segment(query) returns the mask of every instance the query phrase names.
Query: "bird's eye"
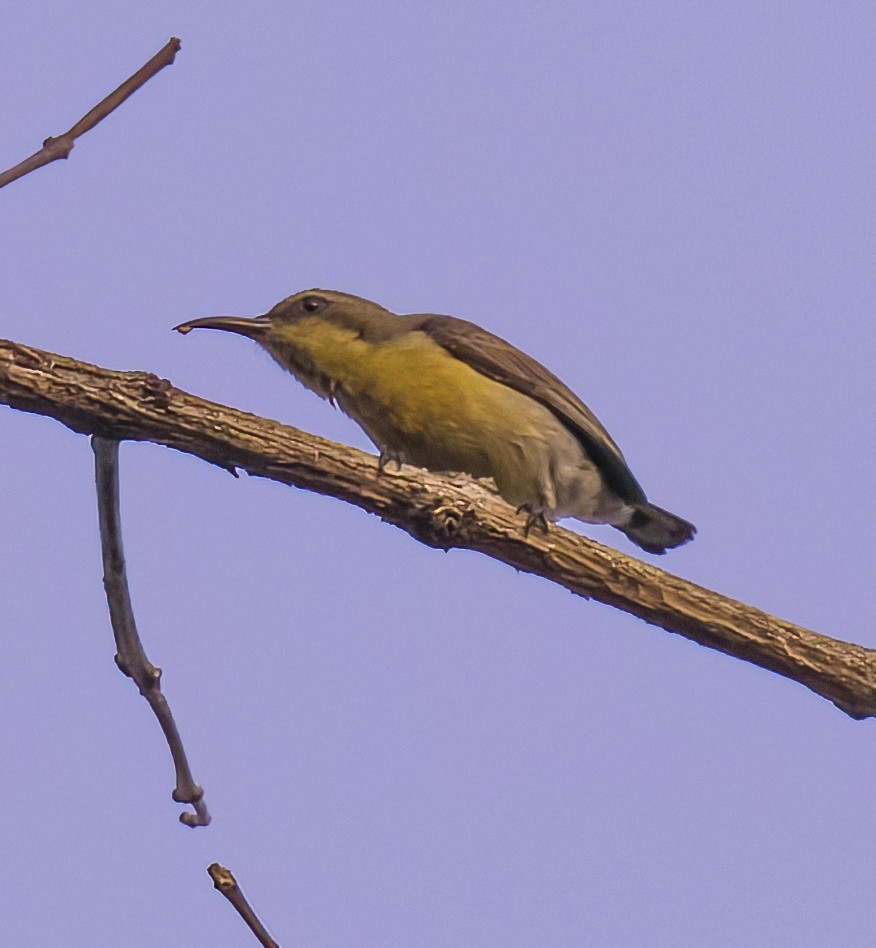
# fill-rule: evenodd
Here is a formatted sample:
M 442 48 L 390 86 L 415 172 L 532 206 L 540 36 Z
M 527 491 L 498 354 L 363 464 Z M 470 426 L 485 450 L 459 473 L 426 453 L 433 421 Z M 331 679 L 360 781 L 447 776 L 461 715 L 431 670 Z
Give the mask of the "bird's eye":
M 323 298 L 316 296 L 307 296 L 302 299 L 301 303 L 301 307 L 303 311 L 310 314 L 315 313 L 321 309 L 326 302 Z

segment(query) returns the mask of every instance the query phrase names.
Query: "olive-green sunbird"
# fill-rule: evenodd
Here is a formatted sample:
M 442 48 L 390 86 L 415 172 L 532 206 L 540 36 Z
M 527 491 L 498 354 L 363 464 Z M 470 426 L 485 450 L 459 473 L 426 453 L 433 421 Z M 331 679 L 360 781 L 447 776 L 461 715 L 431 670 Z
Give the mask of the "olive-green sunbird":
M 648 502 L 615 443 L 594 415 L 566 385 L 531 357 L 471 322 L 445 315 L 397 315 L 373 302 L 340 292 L 312 289 L 288 297 L 265 314 L 252 318 L 221 316 L 194 319 L 175 328 L 184 334 L 196 327 L 223 330 L 252 338 L 305 386 L 335 403 L 360 425 L 379 450 L 381 467 L 390 459 L 436 471 L 464 472 L 475 477 L 492 477 L 503 499 L 528 513 L 527 526 L 568 516 L 587 523 L 611 523 L 647 552 L 662 553 L 691 539 L 696 531 L 690 523 Z

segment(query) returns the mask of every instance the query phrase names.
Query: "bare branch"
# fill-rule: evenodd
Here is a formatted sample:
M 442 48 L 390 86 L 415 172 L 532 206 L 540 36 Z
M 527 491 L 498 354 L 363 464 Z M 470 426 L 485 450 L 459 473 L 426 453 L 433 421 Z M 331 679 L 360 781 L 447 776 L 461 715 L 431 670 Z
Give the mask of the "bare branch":
M 153 441 L 199 457 L 227 470 L 243 469 L 251 474 L 342 499 L 383 518 L 431 547 L 475 549 L 520 570 L 544 577 L 582 596 L 599 600 L 694 641 L 800 682 L 856 719 L 876 716 L 876 651 L 821 635 L 686 581 L 609 548 L 554 526 L 544 535 L 536 531 L 524 536 L 520 517 L 486 485 L 461 476 L 449 478 L 406 467 L 397 474 L 378 474 L 377 458 L 241 411 L 193 397 L 150 373 L 113 371 L 0 339 L 0 404 L 56 418 L 74 431 L 118 439 Z
M 172 796 L 176 802 L 193 804 L 194 813 L 186 811 L 180 815 L 180 821 L 191 827 L 209 825 L 210 817 L 203 799 L 203 789 L 194 782 L 178 730 L 166 699 L 160 690 L 161 671 L 148 660 L 137 631 L 128 587 L 122 542 L 119 506 L 118 441 L 96 435 L 91 439 L 94 453 L 101 545 L 104 570 L 104 584 L 117 651 L 115 659 L 120 670 L 134 681 L 156 715 L 171 752 L 176 772 L 176 786 Z
M 279 948 L 278 943 L 273 940 L 245 898 L 232 873 L 226 868 L 214 862 L 207 869 L 216 889 L 227 899 L 243 919 L 264 948 Z
M 162 69 L 172 63 L 181 46 L 180 39 L 171 38 L 165 46 L 142 67 L 99 103 L 62 135 L 47 138 L 39 151 L 10 169 L 0 174 L 0 188 L 41 167 L 59 159 L 66 159 L 72 150 L 76 139 L 91 129 L 118 107 L 131 95 Z

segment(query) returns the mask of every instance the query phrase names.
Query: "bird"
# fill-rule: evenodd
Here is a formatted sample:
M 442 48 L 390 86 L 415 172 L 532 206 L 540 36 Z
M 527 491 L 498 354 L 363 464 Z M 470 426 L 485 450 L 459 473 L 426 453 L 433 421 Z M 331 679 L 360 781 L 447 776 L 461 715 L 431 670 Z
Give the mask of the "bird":
M 184 335 L 197 328 L 237 333 L 256 342 L 308 389 L 330 401 L 358 423 L 379 451 L 379 472 L 391 461 L 439 472 L 460 472 L 476 478 L 492 478 L 501 497 L 526 515 L 525 531 L 567 517 L 589 524 L 611 524 L 647 553 L 661 554 L 692 539 L 696 531 L 691 523 L 649 502 L 618 447 L 598 419 L 568 386 L 532 357 L 477 324 L 453 316 L 431 314 L 399 315 L 368 299 L 332 290 L 308 289 L 287 297 L 263 315 L 251 317 L 221 315 L 192 319 L 173 328 Z

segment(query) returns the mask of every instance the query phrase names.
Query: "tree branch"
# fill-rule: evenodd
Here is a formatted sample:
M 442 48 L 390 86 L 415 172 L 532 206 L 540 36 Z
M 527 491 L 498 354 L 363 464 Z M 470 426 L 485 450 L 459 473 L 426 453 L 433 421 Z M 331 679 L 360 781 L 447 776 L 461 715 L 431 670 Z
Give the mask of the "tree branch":
M 253 475 L 333 496 L 380 516 L 429 546 L 444 549 L 456 547 L 479 551 L 522 571 L 542 576 L 585 598 L 593 598 L 637 616 L 664 629 L 799 682 L 858 720 L 876 715 L 876 651 L 818 634 L 696 585 L 561 528 L 524 535 L 520 517 L 485 484 L 463 476 L 446 477 L 407 467 L 397 474 L 379 476 L 375 457 L 274 422 L 197 398 L 150 373 L 113 371 L 0 339 L 0 404 L 54 418 L 75 431 L 120 440 L 151 441 L 191 454 L 231 471 L 242 469 Z
M 91 129 L 118 107 L 131 95 L 162 69 L 172 63 L 181 46 L 180 39 L 171 38 L 165 46 L 142 67 L 94 107 L 66 132 L 59 136 L 46 138 L 40 150 L 15 166 L 0 174 L 0 188 L 35 170 L 56 160 L 67 158 L 72 150 L 76 139 Z
M 213 863 L 206 869 L 213 882 L 215 889 L 225 897 L 239 914 L 263 948 L 280 948 L 279 944 L 273 940 L 247 901 L 234 876 L 228 869 L 217 863 Z
M 172 795 L 175 802 L 192 804 L 194 811 L 180 814 L 180 822 L 192 827 L 209 825 L 210 819 L 201 788 L 193 779 L 179 732 L 167 701 L 160 688 L 161 669 L 151 664 L 143 648 L 136 626 L 127 580 L 121 533 L 118 466 L 118 442 L 96 435 L 91 439 L 95 457 L 95 472 L 105 589 L 117 651 L 115 659 L 119 669 L 136 683 L 142 696 L 146 699 L 157 719 L 170 749 L 175 768 L 176 786 Z

